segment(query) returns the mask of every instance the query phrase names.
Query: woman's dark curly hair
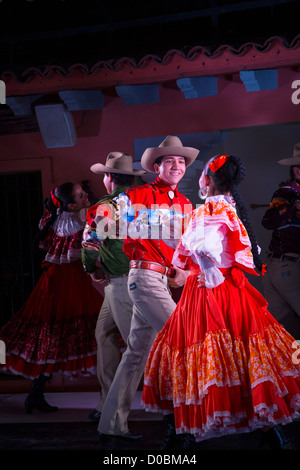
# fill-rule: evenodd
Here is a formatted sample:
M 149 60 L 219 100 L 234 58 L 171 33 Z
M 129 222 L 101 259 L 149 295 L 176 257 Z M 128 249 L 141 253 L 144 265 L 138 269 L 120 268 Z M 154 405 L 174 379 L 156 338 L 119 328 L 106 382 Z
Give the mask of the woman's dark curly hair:
M 64 211 L 68 211 L 68 206 L 70 203 L 74 203 L 74 188 L 75 184 L 72 182 L 67 182 L 58 186 L 55 190 L 55 195 L 60 204 L 60 210 Z M 39 242 L 45 238 L 49 230 L 53 225 L 58 215 L 58 210 L 57 206 L 55 206 L 51 196 L 44 200 L 44 206 L 51 214 L 47 222 L 34 239 L 34 245 L 38 245 Z
M 263 263 L 259 253 L 258 244 L 249 218 L 248 211 L 238 189 L 238 186 L 245 176 L 246 170 L 243 161 L 238 157 L 234 155 L 230 155 L 227 159 L 223 166 L 221 166 L 215 173 L 209 168 L 207 173 L 213 180 L 218 191 L 222 193 L 230 192 L 236 204 L 238 213 L 247 231 L 251 244 L 251 250 L 253 255 L 254 263 L 257 269 L 262 273 L 263 267 Z

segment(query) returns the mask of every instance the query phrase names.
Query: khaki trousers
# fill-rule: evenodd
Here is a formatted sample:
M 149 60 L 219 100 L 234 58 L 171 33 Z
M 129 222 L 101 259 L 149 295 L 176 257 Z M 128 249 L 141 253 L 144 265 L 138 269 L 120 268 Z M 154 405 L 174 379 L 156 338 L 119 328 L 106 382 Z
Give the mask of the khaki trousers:
M 129 293 L 134 305 L 130 331 L 127 348 L 119 365 L 104 405 L 98 427 L 98 431 L 108 434 L 120 435 L 128 432 L 128 425 L 127 420 L 134 397 L 143 374 L 148 355 L 156 335 L 162 328 L 175 309 L 176 304 L 172 298 L 168 285 L 168 280 L 166 276 L 152 271 L 140 269 L 131 269 L 129 273 L 128 282 Z
M 268 309 L 275 319 L 282 324 L 287 331 L 297 340 L 300 340 L 300 258 L 298 262 L 286 260 L 279 258 L 269 258 L 267 265 L 267 273 L 263 278 L 264 294 L 269 305 Z
M 105 296 L 102 304 L 97 322 L 95 333 L 97 344 L 97 375 L 101 388 L 99 401 L 96 410 L 101 411 L 105 400 L 111 385 L 120 360 L 119 332 L 126 344 L 129 333 L 133 309 L 133 305 L 128 293 L 127 280 L 128 282 L 128 275 L 115 278 L 111 278 L 107 285 L 105 286 L 104 291 Z

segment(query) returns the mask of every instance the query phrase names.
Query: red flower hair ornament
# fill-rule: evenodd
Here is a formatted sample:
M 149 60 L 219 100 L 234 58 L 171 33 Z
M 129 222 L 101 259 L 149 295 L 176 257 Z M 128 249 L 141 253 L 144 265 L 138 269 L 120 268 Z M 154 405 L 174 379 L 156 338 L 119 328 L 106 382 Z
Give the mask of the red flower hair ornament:
M 55 207 L 59 208 L 61 207 L 61 203 L 60 202 L 55 195 L 55 191 L 56 187 L 54 188 L 52 188 L 51 193 L 51 199 Z
M 222 167 L 225 163 L 229 157 L 229 155 L 220 155 L 212 161 L 209 165 L 209 167 L 214 173 Z

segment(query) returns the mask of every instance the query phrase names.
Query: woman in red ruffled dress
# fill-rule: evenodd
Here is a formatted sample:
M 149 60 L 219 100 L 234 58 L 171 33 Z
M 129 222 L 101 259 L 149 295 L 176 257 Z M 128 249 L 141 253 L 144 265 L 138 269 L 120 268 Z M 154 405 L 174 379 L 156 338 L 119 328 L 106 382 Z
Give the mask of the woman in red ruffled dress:
M 90 205 L 87 195 L 79 184 L 64 183 L 51 191 L 51 196 L 44 201 L 46 210 L 40 222 L 39 247 L 47 252 L 43 264 L 43 273 L 25 304 L 0 330 L 0 339 L 4 341 L 6 346 L 6 364 L 0 368 L 32 380 L 31 390 L 25 402 L 25 411 L 30 414 L 34 408 L 47 412 L 56 411 L 57 407 L 47 404 L 43 394 L 45 385 L 52 373 L 57 372 L 69 377 L 75 377 L 79 374 L 96 374 L 97 347 L 95 337 L 95 328 L 103 298 L 93 286 L 89 275 L 84 271 L 81 259 L 81 242 L 85 222 L 81 220 L 79 212 Z
M 245 173 L 244 165 L 237 156 L 219 155 L 209 160 L 205 166 L 199 181 L 200 191 L 207 191 L 206 201 L 195 210 L 189 225 L 174 253 L 173 264 L 181 268 L 190 270 L 181 298 L 172 315 L 155 339 L 145 367 L 143 397 L 144 407 L 149 411 L 163 411 L 169 424 L 168 446 L 172 440 L 177 449 L 185 446 L 183 436 L 191 434 L 196 442 L 229 434 L 272 428 L 271 432 L 281 441 L 282 447 L 289 448 L 289 443 L 283 440 L 282 425 L 299 418 L 300 396 L 300 367 L 293 357 L 295 353 L 295 340 L 268 312 L 266 299 L 248 282 L 244 272 L 256 275 L 255 267 L 262 273 L 264 269 L 259 254 L 259 249 L 247 215 L 247 211 L 237 188 Z

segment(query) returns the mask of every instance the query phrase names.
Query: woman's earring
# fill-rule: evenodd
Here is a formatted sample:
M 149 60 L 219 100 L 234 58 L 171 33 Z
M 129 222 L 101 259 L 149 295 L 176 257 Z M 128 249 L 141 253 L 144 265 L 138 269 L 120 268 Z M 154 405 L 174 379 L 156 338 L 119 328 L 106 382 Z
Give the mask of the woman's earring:
M 206 186 L 204 187 L 199 189 L 198 194 L 200 199 L 205 200 L 208 194 L 208 187 Z

